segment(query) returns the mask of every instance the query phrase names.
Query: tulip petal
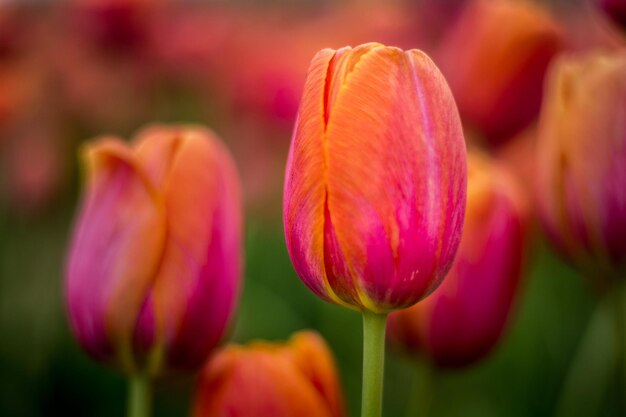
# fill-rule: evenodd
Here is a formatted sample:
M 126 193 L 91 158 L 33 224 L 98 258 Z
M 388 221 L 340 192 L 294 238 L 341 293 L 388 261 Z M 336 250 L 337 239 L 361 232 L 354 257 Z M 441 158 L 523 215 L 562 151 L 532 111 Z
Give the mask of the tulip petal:
M 307 331 L 296 333 L 290 340 L 289 346 L 295 364 L 306 378 L 319 393 L 321 397 L 326 401 L 332 417 L 340 417 L 345 414 L 339 381 L 336 371 L 336 366 L 331 352 L 321 336 L 313 332 Z
M 201 363 L 220 338 L 231 314 L 237 294 L 240 265 L 238 254 L 240 242 L 240 201 L 238 185 L 229 179 L 236 178 L 235 168 L 226 152 L 207 130 L 199 129 L 175 130 L 159 127 L 160 135 L 148 134 L 138 136 L 150 138 L 149 142 L 138 144 L 138 158 L 155 180 L 161 179 L 168 222 L 167 242 L 151 293 L 153 299 L 151 315 L 156 323 L 156 332 L 150 328 L 150 322 L 138 322 L 137 337 L 155 337 L 161 348 L 166 348 L 168 365 L 173 368 L 192 368 Z
M 319 52 L 314 58 L 309 69 L 287 164 L 284 192 L 284 225 L 288 250 L 296 271 L 310 289 L 322 299 L 343 303 L 328 283 L 324 269 L 324 212 L 326 173 L 323 142 L 325 126 L 325 101 L 327 93 L 325 87 L 329 64 L 334 55 L 334 51 L 326 49 Z
M 181 318 L 175 338 L 168 351 L 168 359 L 175 367 L 192 368 L 201 364 L 209 352 L 218 342 L 229 322 L 239 290 L 239 278 L 241 271 L 241 260 L 239 254 L 241 242 L 241 192 L 238 182 L 232 180 L 238 177 L 234 164 L 227 152 L 216 139 L 211 141 L 214 168 L 213 177 L 215 182 L 214 205 L 208 247 L 198 276 L 189 294 L 184 314 Z M 193 152 L 193 146 L 188 151 Z
M 116 354 L 124 356 L 121 361 L 127 361 L 135 321 L 160 260 L 165 238 L 165 218 L 162 205 L 141 169 L 135 165 L 129 150 L 119 140 L 105 139 L 89 147 L 86 153 L 88 173 L 87 194 L 72 243 L 68 268 L 67 292 L 72 327 L 87 350 L 96 357 L 110 360 L 115 346 L 120 348 Z M 127 362 L 123 366 L 132 366 Z

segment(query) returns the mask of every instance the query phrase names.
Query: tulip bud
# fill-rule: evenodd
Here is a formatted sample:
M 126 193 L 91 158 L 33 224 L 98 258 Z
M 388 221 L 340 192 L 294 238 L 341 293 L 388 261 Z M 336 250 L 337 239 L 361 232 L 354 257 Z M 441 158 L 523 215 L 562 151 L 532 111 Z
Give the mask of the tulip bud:
M 288 250 L 296 271 L 307 286 L 323 299 L 357 309 L 380 313 L 414 304 L 438 286 L 450 267 L 460 239 L 464 213 L 466 186 L 466 153 L 461 124 L 453 98 L 443 77 L 431 60 L 419 50 L 404 51 L 374 43 L 336 50 L 324 49 L 315 56 L 309 68 L 287 164 L 284 197 L 284 225 Z
M 460 367 L 468 365 L 482 358 L 490 352 L 499 340 L 507 323 L 521 276 L 525 243 L 528 207 L 522 191 L 506 170 L 483 155 L 470 153 L 468 184 L 468 202 L 462 241 L 453 267 L 442 285 L 428 298 L 409 309 L 396 312 L 390 315 L 389 335 L 410 350 L 421 353 L 439 367 Z
M 548 63 L 562 47 L 562 31 L 553 18 L 539 5 L 529 1 L 495 0 L 475 0 L 467 8 L 442 43 L 438 56 L 438 60 L 456 98 L 463 121 L 484 135 L 485 139 L 494 144 L 510 138 L 529 124 L 538 114 L 541 102 L 543 79 Z
M 104 138 L 88 145 L 84 153 L 87 172 L 86 193 L 75 228 L 67 268 L 66 294 L 72 330 L 83 347 L 96 359 L 114 364 L 129 372 L 143 372 L 154 375 L 163 369 L 192 369 L 200 365 L 220 339 L 234 308 L 240 280 L 240 251 L 241 215 L 240 188 L 235 166 L 227 150 L 212 132 L 198 127 L 161 127 L 149 128 L 140 133 L 130 146 L 115 138 Z
M 551 240 L 566 257 L 585 272 L 599 275 L 603 278 L 623 276 L 626 264 L 626 157 L 626 52 L 622 51 L 566 56 L 559 59 L 552 68 L 548 82 L 539 126 L 537 200 L 542 221 Z
M 321 337 L 314 332 L 300 332 L 293 336 L 287 344 L 274 344 L 266 342 L 254 342 L 246 347 L 231 345 L 217 352 L 207 364 L 200 377 L 193 410 L 193 417 L 341 417 L 345 415 L 340 385 L 331 352 Z

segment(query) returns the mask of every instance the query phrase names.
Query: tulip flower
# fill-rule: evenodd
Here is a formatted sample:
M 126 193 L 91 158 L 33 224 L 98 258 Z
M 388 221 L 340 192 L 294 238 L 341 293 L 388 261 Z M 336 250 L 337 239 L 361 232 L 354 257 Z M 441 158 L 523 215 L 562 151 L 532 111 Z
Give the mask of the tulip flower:
M 623 277 L 626 269 L 626 152 L 626 54 L 623 50 L 609 53 L 594 53 L 561 57 L 553 66 L 548 83 L 539 126 L 537 199 L 541 218 L 549 237 L 562 254 L 584 271 L 605 280 Z
M 458 104 L 463 121 L 482 134 L 489 143 L 498 144 L 514 135 L 532 122 L 539 112 L 544 74 L 552 58 L 561 49 L 563 41 L 561 28 L 543 7 L 530 1 L 498 0 L 475 0 L 466 9 L 456 24 L 442 42 L 437 61 L 449 82 Z
M 312 291 L 323 299 L 362 311 L 364 318 L 364 392 L 363 415 L 376 416 L 380 414 L 380 385 L 386 314 L 391 310 L 410 306 L 426 296 L 438 286 L 450 267 L 459 243 L 464 216 L 466 185 L 466 153 L 461 124 L 453 97 L 441 73 L 423 52 L 416 50 L 404 51 L 374 43 L 336 50 L 324 49 L 314 57 L 308 73 L 287 163 L 284 196 L 284 225 L 288 251 L 297 274 Z
M 332 354 L 324 341 L 318 334 L 308 331 L 296 333 L 286 344 L 260 341 L 254 342 L 247 346 L 230 345 L 215 353 L 207 363 L 200 377 L 195 398 L 192 416 L 198 417 L 345 417 L 341 389 Z
M 138 378 L 151 377 L 165 370 L 192 370 L 198 368 L 221 338 L 234 308 L 240 280 L 241 203 L 237 173 L 227 150 L 210 131 L 197 127 L 171 127 L 161 126 L 147 129 L 138 134 L 130 146 L 116 138 L 105 137 L 85 146 L 84 157 L 87 173 L 86 192 L 74 231 L 69 255 L 66 280 L 66 295 L 71 326 L 74 334 L 85 350 L 97 360 L 115 365 Z
M 522 274 L 528 215 L 528 205 L 523 191 L 514 178 L 506 169 L 482 154 L 469 153 L 468 200 L 463 237 L 454 265 L 442 285 L 427 299 L 411 308 L 393 313 L 390 318 L 389 335 L 410 351 L 420 354 L 439 367 L 461 367 L 474 363 L 488 354 L 500 340 L 509 319 Z
M 624 279 L 626 275 L 626 175 L 626 53 L 623 49 L 610 52 L 595 52 L 561 57 L 552 67 L 548 81 L 539 125 L 537 198 L 539 214 L 549 239 L 560 252 L 583 273 L 596 279 L 592 282 L 607 295 L 608 305 L 613 307 L 616 352 L 622 367 L 622 390 L 626 385 L 626 357 L 625 302 L 623 297 Z

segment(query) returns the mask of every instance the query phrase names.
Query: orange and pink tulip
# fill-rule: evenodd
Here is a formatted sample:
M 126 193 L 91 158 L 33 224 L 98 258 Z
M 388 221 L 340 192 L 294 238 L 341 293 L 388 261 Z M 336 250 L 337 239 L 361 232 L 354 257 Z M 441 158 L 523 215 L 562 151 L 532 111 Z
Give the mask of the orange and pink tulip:
M 512 175 L 485 155 L 469 152 L 468 202 L 463 236 L 458 254 L 452 269 L 442 285 L 428 298 L 409 309 L 392 313 L 389 320 L 389 336 L 409 351 L 422 355 L 439 367 L 462 367 L 476 362 L 491 352 L 501 338 L 509 320 L 521 281 L 525 250 L 528 213 L 528 205 L 524 194 Z
M 284 226 L 289 253 L 297 274 L 313 292 L 325 300 L 360 310 L 382 313 L 412 305 L 427 295 L 437 287 L 451 266 L 461 235 L 465 206 L 466 184 L 466 152 L 461 124 L 455 102 L 444 78 L 429 57 L 419 50 L 406 51 L 370 42 L 353 48 L 323 49 L 315 56 L 309 68 L 287 164 L 284 194 Z
M 339 379 L 331 352 L 322 338 L 314 332 L 298 332 L 285 344 L 262 342 L 254 342 L 246 346 L 230 345 L 213 355 L 201 374 L 193 408 L 193 417 L 345 417 L 342 394 Z
M 563 40 L 562 29 L 543 7 L 530 1 L 500 0 L 475 0 L 468 5 L 460 18 L 443 40 L 436 61 L 441 67 L 455 96 L 464 123 L 481 134 L 489 143 L 498 144 L 516 134 L 536 118 L 541 104 L 543 78 L 550 61 L 562 48 Z
M 141 131 L 130 145 L 114 137 L 105 137 L 87 145 L 83 153 L 87 176 L 85 194 L 74 231 L 67 267 L 66 295 L 71 326 L 76 337 L 87 352 L 97 360 L 113 364 L 128 372 L 138 372 L 154 375 L 164 370 L 193 369 L 199 367 L 222 337 L 237 300 L 241 268 L 241 207 L 238 175 L 227 150 L 211 131 L 198 127 L 157 126 Z
M 626 51 L 618 50 L 611 52 L 600 52 L 563 56 L 554 64 L 549 78 L 540 121 L 537 154 L 538 171 L 537 192 L 538 209 L 549 238 L 566 257 L 585 272 L 603 279 L 623 277 L 626 270 L 626 163 Z

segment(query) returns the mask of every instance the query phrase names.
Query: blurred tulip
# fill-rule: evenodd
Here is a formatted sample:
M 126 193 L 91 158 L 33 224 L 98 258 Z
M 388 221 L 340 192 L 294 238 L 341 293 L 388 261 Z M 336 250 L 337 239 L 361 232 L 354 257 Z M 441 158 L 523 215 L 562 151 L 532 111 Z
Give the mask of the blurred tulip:
M 604 12 L 617 24 L 622 27 L 626 29 L 626 0 L 595 0 L 595 2 L 600 9 Z
M 566 8 L 560 11 L 561 20 L 565 22 L 567 32 L 566 37 L 566 49 L 569 51 L 578 51 L 591 50 L 600 48 L 605 49 L 614 49 L 626 47 L 626 37 L 624 33 L 596 8 L 591 4 L 586 3 L 577 7 Z
M 412 0 L 407 3 L 413 6 L 413 16 L 415 21 L 420 22 L 415 26 L 420 26 L 420 30 L 427 39 L 427 43 L 434 45 L 440 41 L 441 37 L 450 26 L 453 25 L 461 14 L 469 0 L 442 0 L 434 1 Z
M 621 51 L 564 56 L 554 64 L 548 82 L 539 126 L 537 202 L 544 226 L 554 244 L 572 262 L 586 272 L 602 278 L 623 278 L 626 264 L 626 153 L 626 51 Z
M 137 53 L 139 49 L 143 47 L 148 40 L 150 17 L 158 4 L 164 0 L 73 0 L 73 20 L 81 34 L 94 42 L 100 47 L 109 51 Z
M 31 123 L 42 114 L 46 117 L 57 110 L 52 110 L 49 104 L 56 102 L 52 98 L 51 90 L 52 78 L 50 69 L 45 59 L 46 44 L 35 39 L 26 40 L 22 38 L 9 55 L 4 57 L 0 56 L 0 103 L 0 137 L 0 146 L 3 141 L 12 139 L 12 135 L 8 134 L 8 130 L 17 124 L 25 124 L 24 121 Z M 33 50 L 35 43 L 39 46 L 39 50 Z M 3 23 L 0 19 L 0 28 Z
M 16 53 L 19 53 L 20 47 L 24 46 L 20 44 L 23 36 L 24 28 L 24 23 L 18 16 L 17 10 L 18 8 L 14 6 L 0 3 L 0 62 L 5 59 L 10 58 Z
M 448 80 L 457 101 L 463 121 L 479 131 L 491 144 L 496 144 L 510 137 L 528 125 L 538 114 L 541 101 L 543 77 L 550 61 L 562 46 L 562 31 L 547 11 L 539 5 L 529 1 L 497 0 L 476 0 L 467 7 L 457 23 L 443 40 L 438 58 L 442 71 Z
M 57 126 L 57 121 L 52 114 L 48 117 L 39 113 L 32 117 L 8 128 L 5 136 L 0 133 L 0 144 L 4 136 L 7 138 L 0 149 L 0 172 L 2 176 L 0 182 L 0 191 L 4 191 L 7 195 L 2 195 L 3 199 L 8 199 L 13 209 L 21 215 L 31 216 L 37 214 L 43 214 L 66 184 L 68 169 L 68 151 L 69 145 Z
M 382 313 L 414 304 L 437 287 L 449 269 L 459 243 L 464 215 L 466 184 L 466 153 L 461 125 L 453 98 L 441 73 L 427 56 L 419 50 L 404 51 L 374 43 L 336 50 L 324 49 L 315 56 L 309 69 L 287 164 L 284 197 L 284 225 L 288 250 L 297 273 L 308 287 L 323 299 L 361 310 Z
M 164 369 L 192 369 L 198 367 L 221 338 L 234 308 L 239 286 L 241 263 L 240 245 L 241 225 L 240 187 L 235 167 L 227 150 L 212 132 L 198 127 L 178 127 L 156 126 L 140 132 L 130 147 L 118 139 L 107 137 L 88 145 L 84 153 L 87 174 L 86 193 L 75 228 L 68 261 L 66 291 L 71 327 L 82 345 L 95 359 L 116 364 L 126 371 L 153 375 Z
M 301 332 L 294 335 L 287 344 L 274 344 L 266 342 L 255 342 L 245 347 L 231 345 L 216 353 L 207 364 L 200 378 L 193 410 L 193 417 L 341 417 L 345 415 L 340 385 L 331 352 L 321 337 L 314 332 Z
M 500 339 L 508 321 L 519 285 L 523 266 L 527 212 L 527 202 L 514 179 L 506 170 L 484 155 L 470 152 L 468 184 L 468 202 L 463 236 L 458 254 L 452 269 L 442 285 L 428 298 L 409 309 L 395 312 L 390 315 L 389 335 L 410 350 L 421 353 L 440 367 L 462 367 L 477 361 L 489 353 Z

